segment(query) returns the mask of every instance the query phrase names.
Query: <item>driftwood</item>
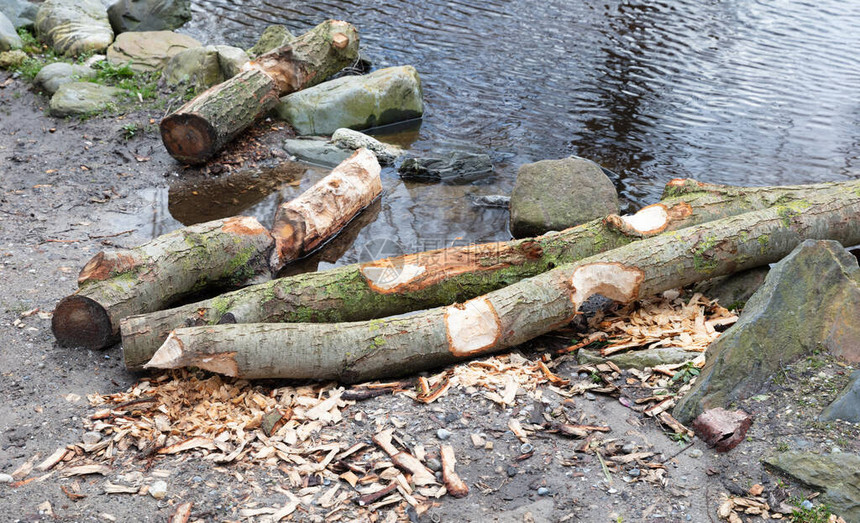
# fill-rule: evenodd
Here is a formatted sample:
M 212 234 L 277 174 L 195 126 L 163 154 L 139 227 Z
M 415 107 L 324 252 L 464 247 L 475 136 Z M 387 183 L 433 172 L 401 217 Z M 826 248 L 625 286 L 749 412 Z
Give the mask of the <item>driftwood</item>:
M 130 370 L 139 370 L 152 356 L 174 328 L 229 323 L 335 322 L 367 320 L 465 301 L 559 266 L 626 245 L 641 238 L 714 220 L 830 192 L 856 190 L 860 182 L 798 186 L 749 188 L 701 184 L 692 180 L 673 180 L 668 187 L 679 194 L 627 217 L 614 216 L 543 237 L 438 250 L 284 278 L 223 295 L 216 298 L 168 310 L 129 317 L 121 323 L 125 363 Z
M 176 328 L 146 366 L 150 368 L 173 368 L 195 366 L 230 376 L 250 378 L 299 378 L 332 379 L 353 382 L 411 373 L 515 346 L 570 322 L 585 299 L 597 293 L 621 303 L 710 278 L 778 261 L 805 239 L 833 239 L 845 245 L 860 244 L 860 190 L 850 190 L 828 191 L 813 195 L 792 205 L 782 205 L 659 235 L 529 278 L 463 303 L 432 309 L 410 315 L 347 323 L 242 324 Z
M 269 265 L 276 271 L 288 263 L 308 254 L 335 235 L 343 228 L 362 210 L 371 204 L 382 192 L 380 173 L 381 168 L 374 153 L 366 149 L 359 149 L 349 158 L 336 167 L 329 175 L 322 179 L 296 199 L 280 204 L 271 230 L 276 242 Z
M 185 163 L 203 163 L 238 134 L 275 107 L 279 97 L 319 83 L 356 60 L 358 56 L 359 37 L 355 28 L 347 22 L 328 20 L 283 47 L 271 51 L 246 64 L 240 74 L 205 91 L 162 120 L 160 127 L 163 143 L 171 156 Z
M 267 261 L 275 243 L 270 233 L 252 217 L 233 217 L 179 229 L 133 249 L 99 253 L 86 264 L 78 277 L 79 291 L 61 300 L 56 307 L 52 319 L 52 330 L 61 346 L 81 346 L 96 349 L 107 347 L 118 340 L 120 320 L 132 314 L 163 309 L 185 296 L 209 287 L 234 288 L 271 279 L 272 273 Z

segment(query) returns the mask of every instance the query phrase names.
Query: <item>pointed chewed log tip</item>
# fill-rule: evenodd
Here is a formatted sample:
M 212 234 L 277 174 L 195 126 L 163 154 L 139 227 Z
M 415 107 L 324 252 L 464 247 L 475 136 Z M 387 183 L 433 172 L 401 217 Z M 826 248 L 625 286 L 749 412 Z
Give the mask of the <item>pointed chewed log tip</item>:
M 143 365 L 143 368 L 150 368 L 169 369 L 178 368 L 184 366 L 183 359 L 183 344 L 172 331 L 159 349 L 155 352 L 153 356 L 147 363 Z
M 201 369 L 231 377 L 239 377 L 239 369 L 235 357 L 237 352 L 227 352 L 208 354 L 192 351 L 186 353 L 184 345 L 175 332 L 171 332 L 167 339 L 143 368 L 173 369 L 183 367 L 197 367 Z
M 626 303 L 637 298 L 639 293 L 639 289 L 644 277 L 643 271 L 635 267 L 628 267 L 618 263 L 593 263 L 579 266 L 574 272 L 570 281 L 572 289 L 572 301 L 577 310 L 591 295 L 598 294 L 615 301 Z
M 450 352 L 457 357 L 464 357 L 479 353 L 492 348 L 498 343 L 501 333 L 501 322 L 498 315 L 490 301 L 485 298 L 477 298 L 461 304 L 457 304 L 447 307 L 445 314 L 445 319 Z
M 91 349 L 104 349 L 115 343 L 119 338 L 114 330 L 109 316 L 105 308 L 95 301 L 89 298 L 77 295 L 72 295 L 62 299 L 57 305 L 52 316 L 52 331 L 60 346 L 71 347 L 85 347 Z

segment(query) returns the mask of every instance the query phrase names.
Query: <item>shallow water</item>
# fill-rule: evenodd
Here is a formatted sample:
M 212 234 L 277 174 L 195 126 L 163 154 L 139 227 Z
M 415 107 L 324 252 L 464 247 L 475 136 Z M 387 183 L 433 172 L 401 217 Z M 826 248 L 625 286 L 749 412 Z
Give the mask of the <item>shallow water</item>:
M 453 243 L 508 239 L 506 210 L 471 207 L 467 194 L 509 194 L 519 164 L 574 155 L 589 157 L 618 174 L 613 180 L 631 209 L 657 200 L 664 184 L 674 177 L 690 177 L 711 182 L 762 185 L 857 179 L 860 172 L 860 2 L 768 0 L 633 2 L 488 0 L 480 2 L 434 0 L 338 1 L 290 1 L 213 0 L 193 3 L 194 20 L 184 30 L 208 43 L 229 43 L 249 47 L 267 24 L 284 24 L 297 34 L 330 17 L 352 21 L 361 31 L 363 53 L 378 67 L 411 64 L 421 73 L 427 110 L 421 128 L 409 140 L 413 150 L 434 155 L 455 149 L 488 153 L 495 162 L 496 175 L 481 185 L 454 186 L 403 183 L 391 169 L 383 173 L 386 192 L 375 219 L 357 234 L 356 246 L 346 249 L 341 263 L 359 259 L 361 246 L 371 239 L 388 238 L 401 244 L 405 250 L 419 250 Z M 256 204 L 256 210 L 271 204 L 280 194 Z

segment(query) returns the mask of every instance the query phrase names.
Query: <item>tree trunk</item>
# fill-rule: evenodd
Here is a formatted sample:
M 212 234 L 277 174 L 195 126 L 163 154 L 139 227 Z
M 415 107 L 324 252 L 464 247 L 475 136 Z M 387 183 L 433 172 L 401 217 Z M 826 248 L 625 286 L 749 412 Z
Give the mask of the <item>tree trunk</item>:
M 234 137 L 278 104 L 279 97 L 319 83 L 357 59 L 359 40 L 357 31 L 352 25 L 341 21 L 328 20 L 283 47 L 269 52 L 244 66 L 244 71 L 232 78 L 205 91 L 162 120 L 160 127 L 163 142 L 169 153 L 179 161 L 192 164 L 205 162 Z
M 306 255 L 334 236 L 343 228 L 363 209 L 370 205 L 382 192 L 380 173 L 381 169 L 374 153 L 366 149 L 359 149 L 349 158 L 337 166 L 331 173 L 295 199 L 281 204 L 277 210 L 272 229 L 276 244 L 269 263 L 276 273 L 287 263 Z
M 562 264 L 574 262 L 667 230 L 674 230 L 826 192 L 858 190 L 860 182 L 760 188 L 710 186 L 700 192 L 692 191 L 647 207 L 628 217 L 610 217 L 542 237 L 437 250 L 284 278 L 174 309 L 130 317 L 121 322 L 125 363 L 130 370 L 140 370 L 174 328 L 225 323 L 332 322 L 369 320 L 464 301 L 549 270 Z
M 521 344 L 569 322 L 586 299 L 598 293 L 616 301 L 625 302 L 706 279 L 773 262 L 785 256 L 804 239 L 833 239 L 845 245 L 860 244 L 860 189 L 851 191 L 826 191 L 790 205 L 774 207 L 656 236 L 575 263 L 563 266 L 471 300 L 410 315 L 348 323 L 243 324 L 181 328 L 174 330 L 145 367 L 164 368 L 195 366 L 231 376 L 250 378 L 295 378 L 334 379 L 351 382 L 408 374 Z
M 271 279 L 272 272 L 267 263 L 274 243 L 271 234 L 252 217 L 233 217 L 183 228 L 161 236 L 134 249 L 99 253 L 86 264 L 78 278 L 79 290 L 58 303 L 53 315 L 52 330 L 60 345 L 102 349 L 118 341 L 120 320 L 132 314 L 160 310 L 184 296 L 209 287 L 236 287 Z

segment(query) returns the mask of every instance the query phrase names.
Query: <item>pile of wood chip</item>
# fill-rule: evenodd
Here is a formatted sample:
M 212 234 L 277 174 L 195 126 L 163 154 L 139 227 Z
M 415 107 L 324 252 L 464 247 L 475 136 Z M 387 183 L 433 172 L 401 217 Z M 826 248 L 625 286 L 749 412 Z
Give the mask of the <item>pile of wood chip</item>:
M 576 451 L 596 456 L 609 485 L 612 472 L 640 468 L 639 480 L 665 485 L 665 458 L 650 452 L 622 453 L 620 441 L 606 436 L 610 429 L 576 416 L 573 397 L 587 393 L 607 394 L 663 424 L 673 434 L 689 438 L 693 433 L 668 414 L 676 396 L 690 385 L 673 390 L 674 378 L 705 362 L 701 350 L 719 334 L 714 327 L 731 322 L 731 314 L 698 295 L 686 302 L 672 296 L 648 300 L 596 321 L 586 340 L 609 340 L 604 349 L 612 352 L 672 343 L 691 348 L 691 364 L 623 371 L 611 363 L 577 366 L 569 378 L 558 375 L 554 369 L 572 358 L 576 345 L 554 355 L 544 352 L 535 362 L 516 352 L 462 363 L 431 377 L 401 382 L 363 384 L 346 390 L 333 384 L 272 387 L 187 370 L 173 371 L 138 383 L 124 393 L 87 396 L 95 411 L 87 421 L 85 441 L 63 447 L 39 463 L 37 455 L 13 473 L 19 485 L 52 477 L 100 474 L 111 478 L 103 483 L 104 493 L 165 496 L 163 477 L 170 472 L 134 473 L 145 461 L 147 469 L 164 457 L 209 461 L 216 470 L 241 478 L 246 468 L 264 466 L 279 470 L 288 480 L 289 488 L 273 487 L 287 499 L 283 506 L 260 506 L 252 499 L 243 501 L 235 517 L 276 522 L 297 511 L 320 516 L 325 520 L 394 521 L 421 515 L 443 496 L 465 497 L 470 487 L 455 473 L 455 449 L 446 444 L 429 450 L 420 445 L 410 447 L 388 424 L 387 415 L 365 420 L 361 411 L 347 414 L 367 427 L 367 434 L 344 434 L 344 413 L 358 401 L 382 394 L 402 394 L 422 403 L 431 403 L 455 389 L 482 396 L 506 409 L 521 401 L 538 402 L 546 389 L 566 399 L 556 412 L 534 421 L 511 417 L 507 428 L 525 445 L 539 430 L 581 440 Z M 437 475 L 426 466 L 431 456 L 443 464 Z M 476 446 L 492 445 L 476 434 L 471 439 Z M 81 495 L 72 487 L 63 490 L 71 498 Z M 528 459 L 533 451 L 526 449 L 518 459 Z M 185 503 L 177 508 L 190 513 Z M 566 465 L 578 464 L 575 456 Z M 473 485 L 484 491 L 480 480 Z
M 789 519 L 791 514 L 798 509 L 782 503 L 780 507 L 771 507 L 765 499 L 760 496 L 763 490 L 760 485 L 754 485 L 749 496 L 733 496 L 723 495 L 718 510 L 718 518 L 726 520 L 730 523 L 743 523 L 744 519 L 741 518 L 740 514 L 747 516 L 751 515 L 760 517 L 765 520 L 772 519 Z M 832 514 L 827 518 L 827 523 L 846 523 L 845 519 Z M 815 519 L 815 521 L 823 521 L 823 519 Z

